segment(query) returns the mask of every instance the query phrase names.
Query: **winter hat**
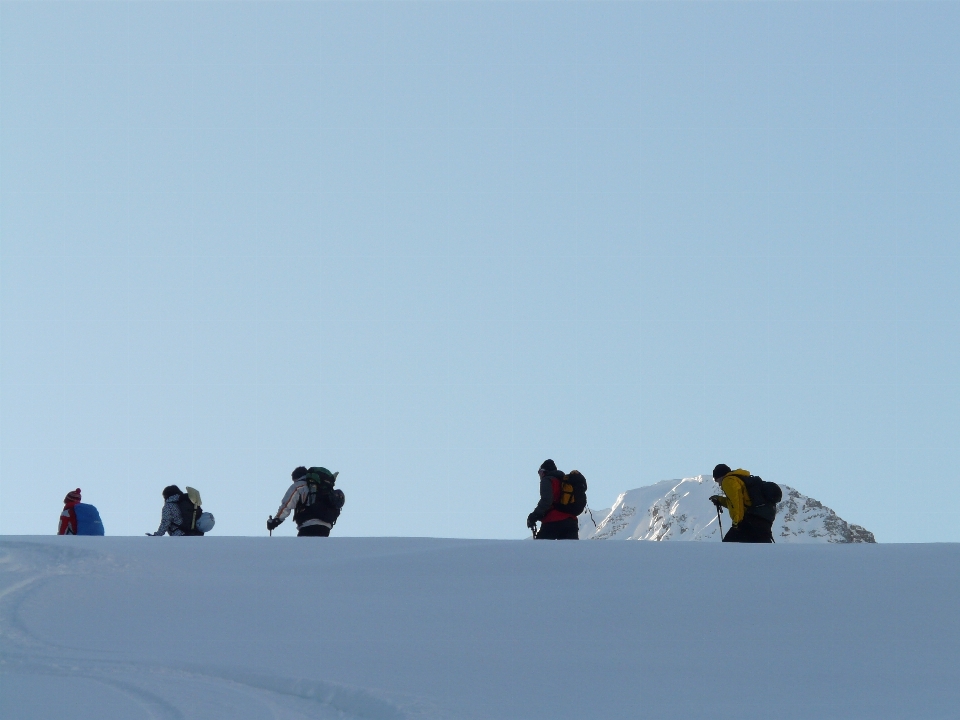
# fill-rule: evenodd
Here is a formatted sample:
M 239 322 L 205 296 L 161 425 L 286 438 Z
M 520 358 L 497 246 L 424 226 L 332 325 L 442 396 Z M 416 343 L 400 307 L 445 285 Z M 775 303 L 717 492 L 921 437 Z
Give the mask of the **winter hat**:
M 81 488 L 76 488 L 78 489 L 68 492 L 64 499 L 64 504 L 75 503 L 81 503 Z
M 718 480 L 731 472 L 731 468 L 727 465 L 722 463 L 717 465 L 716 466 L 713 471 L 713 479 Z
M 294 481 L 308 474 L 308 470 L 303 466 L 299 466 L 292 471 L 291 476 Z
M 169 498 L 174 495 L 184 494 L 179 488 L 179 487 L 175 485 L 165 487 L 162 494 L 165 500 Z
M 548 472 L 557 470 L 557 467 L 555 463 L 552 459 L 546 459 L 542 464 L 539 469 Z

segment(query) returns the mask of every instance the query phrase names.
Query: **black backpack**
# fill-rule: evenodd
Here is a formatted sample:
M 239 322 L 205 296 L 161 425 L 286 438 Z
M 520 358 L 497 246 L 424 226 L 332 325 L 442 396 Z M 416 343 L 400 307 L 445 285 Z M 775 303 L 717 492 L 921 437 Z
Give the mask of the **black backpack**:
M 340 490 L 334 488 L 336 477 L 324 468 L 313 467 L 308 469 L 307 474 L 300 479 L 307 481 L 308 492 L 307 498 L 298 503 L 294 513 L 294 521 L 299 525 L 306 520 L 317 519 L 335 525 L 345 501 L 345 494 Z
M 587 482 L 584 476 L 578 470 L 573 470 L 560 479 L 560 496 L 554 502 L 554 508 L 564 513 L 579 516 L 587 506 Z
M 173 526 L 181 530 L 184 536 L 201 536 L 205 534 L 196 528 L 196 523 L 203 511 L 200 505 L 200 500 L 199 493 L 189 487 L 185 492 L 181 493 L 177 504 L 181 515 L 181 524 Z M 196 504 L 189 494 L 192 489 L 197 500 Z
M 746 478 L 741 478 L 747 490 L 751 503 L 751 507 L 745 508 L 745 512 L 753 514 L 772 522 L 775 518 L 777 505 L 782 499 L 782 490 L 777 483 L 764 481 L 758 476 L 752 475 Z

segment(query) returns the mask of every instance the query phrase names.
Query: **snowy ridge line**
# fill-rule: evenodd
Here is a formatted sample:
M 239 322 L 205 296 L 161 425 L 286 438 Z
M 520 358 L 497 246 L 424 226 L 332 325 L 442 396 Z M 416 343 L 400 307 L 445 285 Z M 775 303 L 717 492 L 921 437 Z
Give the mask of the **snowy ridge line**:
M 603 517 L 595 526 L 587 513 L 580 516 L 580 538 L 597 540 L 616 539 L 657 541 L 672 540 L 720 542 L 721 537 L 716 510 L 708 498 L 720 491 L 711 475 L 699 475 L 677 480 L 669 480 L 621 493 L 611 508 L 592 513 L 594 518 Z M 801 543 L 876 543 L 873 534 L 861 526 L 846 522 L 829 507 L 789 486 L 780 484 L 784 497 L 777 507 L 777 517 L 772 529 L 776 542 Z M 722 517 L 724 532 L 730 528 L 729 515 L 725 511 Z
M 780 720 L 876 720 L 880 718 L 954 718 L 960 699 L 954 668 L 960 637 L 955 609 L 960 599 L 960 543 L 869 545 L 726 546 L 713 543 L 544 543 L 500 541 L 478 544 L 439 539 L 341 538 L 340 542 L 223 538 L 217 543 L 161 543 L 131 538 L 38 538 L 36 553 L 0 544 L 0 590 L 17 587 L 2 598 L 1 630 L 15 619 L 27 645 L 8 632 L 0 640 L 0 718 L 39 720 L 62 717 L 68 701 L 71 720 L 331 720 L 408 718 L 412 720 L 489 720 L 531 718 L 742 718 L 745 702 Z M 576 659 L 576 692 L 554 694 L 559 668 L 542 651 L 544 639 L 555 638 L 559 617 L 584 641 Z M 43 547 L 93 548 L 111 557 L 127 570 L 42 576 L 59 561 Z M 730 693 L 729 676 L 716 671 L 734 661 L 745 676 L 763 678 L 743 693 Z M 557 617 L 539 589 L 560 581 L 567 615 Z M 722 624 L 722 617 L 741 617 L 744 607 L 750 608 L 750 633 Z M 424 552 L 384 556 L 397 547 L 421 548 Z M 171 589 L 171 579 L 185 572 L 195 577 Z

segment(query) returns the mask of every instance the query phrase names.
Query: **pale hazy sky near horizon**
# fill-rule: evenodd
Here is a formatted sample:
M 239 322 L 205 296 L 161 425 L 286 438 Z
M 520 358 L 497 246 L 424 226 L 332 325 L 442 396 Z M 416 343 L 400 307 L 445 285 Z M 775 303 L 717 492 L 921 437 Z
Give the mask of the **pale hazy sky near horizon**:
M 334 534 L 521 538 L 537 496 L 537 467 L 547 457 L 587 475 L 592 508 L 609 507 L 621 490 L 707 472 L 720 461 L 798 488 L 887 542 L 960 541 L 960 483 L 957 479 L 960 235 L 960 3 L 516 3 L 189 3 L 20 3 L 0 2 L 0 533 L 54 533 L 63 495 L 75 486 L 100 509 L 108 534 L 141 534 L 158 526 L 164 485 L 195 486 L 217 518 L 216 534 L 263 534 L 297 464 L 337 469 L 348 501 Z

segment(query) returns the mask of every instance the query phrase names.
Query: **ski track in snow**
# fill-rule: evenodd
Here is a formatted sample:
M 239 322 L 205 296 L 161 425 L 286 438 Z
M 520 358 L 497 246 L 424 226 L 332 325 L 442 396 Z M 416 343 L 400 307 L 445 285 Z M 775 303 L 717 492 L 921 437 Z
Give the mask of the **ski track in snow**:
M 32 592 L 55 576 L 110 572 L 116 568 L 113 560 L 93 551 L 8 541 L 0 551 L 0 678 L 10 685 L 2 691 L 8 696 L 25 686 L 33 690 L 61 687 L 65 679 L 73 678 L 110 688 L 128 701 L 124 716 L 165 720 L 228 717 L 234 720 L 269 718 L 273 720 L 295 720 L 303 718 L 350 720 L 399 720 L 424 713 L 428 706 L 414 699 L 408 700 L 412 714 L 367 690 L 314 680 L 294 679 L 231 671 L 203 672 L 161 664 L 114 661 L 79 656 L 79 649 L 52 644 L 33 635 L 21 620 L 19 611 Z M 100 717 L 97 707 L 91 707 L 89 716 L 71 707 L 71 718 Z M 177 698 L 195 699 L 204 698 L 183 708 L 176 703 Z M 35 567 L 54 567 L 54 571 L 36 572 Z M 47 715 L 18 716 L 18 720 Z
M 512 720 L 652 717 L 738 720 L 753 714 L 784 720 L 952 720 L 960 703 L 960 618 L 960 546 L 835 543 L 741 545 L 716 542 L 547 543 L 409 538 L 338 538 L 316 542 L 254 538 L 167 539 L 39 537 L 0 539 L 0 718 L 18 720 L 69 716 L 73 720 L 264 720 L 333 719 Z M 577 645 L 569 663 L 556 648 L 556 609 L 565 607 Z M 730 670 L 755 681 L 731 692 Z M 626 503 L 640 516 L 651 503 Z

